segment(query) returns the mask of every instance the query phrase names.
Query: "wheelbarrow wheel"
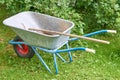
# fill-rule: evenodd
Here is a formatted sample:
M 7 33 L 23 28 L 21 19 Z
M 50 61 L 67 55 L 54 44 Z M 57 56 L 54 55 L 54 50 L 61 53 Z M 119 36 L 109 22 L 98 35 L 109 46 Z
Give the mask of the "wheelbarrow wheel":
M 31 47 L 25 44 L 14 44 L 13 47 L 17 55 L 18 56 L 22 58 L 32 58 L 33 57 L 35 53 Z M 24 41 L 18 36 L 17 35 L 14 39 L 14 41 Z

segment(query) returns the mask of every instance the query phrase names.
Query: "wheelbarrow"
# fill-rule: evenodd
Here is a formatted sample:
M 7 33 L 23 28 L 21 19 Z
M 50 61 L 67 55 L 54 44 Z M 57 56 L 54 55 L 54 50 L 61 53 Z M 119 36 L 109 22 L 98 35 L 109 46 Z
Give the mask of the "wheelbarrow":
M 95 53 L 95 50 L 84 47 L 76 47 L 70 48 L 69 46 L 69 42 L 76 40 L 77 40 L 80 38 L 84 38 L 92 36 L 97 34 L 109 32 L 113 33 L 117 33 L 116 32 L 115 30 L 101 30 L 97 31 L 87 34 L 84 35 L 80 37 L 74 38 L 70 38 L 70 34 L 69 36 L 71 30 L 74 26 L 74 23 L 70 21 L 58 18 L 44 14 L 39 13 L 35 12 L 27 11 L 26 12 L 22 12 L 15 15 L 11 17 L 4 20 L 3 23 L 4 24 L 10 27 L 18 36 L 14 38 L 15 39 L 9 41 L 10 44 L 12 44 L 15 51 L 18 56 L 24 58 L 32 58 L 34 55 L 35 54 L 37 55 L 39 59 L 45 67 L 51 74 L 52 72 L 51 70 L 44 60 L 40 54 L 39 50 L 46 51 L 44 52 L 51 53 L 53 56 L 53 58 L 55 70 L 56 74 L 58 74 L 58 67 L 56 57 L 57 57 L 64 62 L 72 62 L 72 58 L 71 51 L 75 51 L 79 50 L 86 51 L 90 52 Z M 65 53 L 63 52 L 68 52 L 69 61 L 67 61 L 59 54 L 61 53 Z M 60 49 L 60 48 L 65 45 L 66 45 L 66 48 L 64 49 Z M 40 30 L 46 30 L 49 32 L 45 33 L 45 31 Z M 50 34 L 49 34 L 52 30 L 54 33 Z M 39 31 L 34 30 L 33 29 L 39 29 L 37 30 Z M 32 30 L 29 29 L 31 29 L 32 27 Z M 59 32 L 57 33 L 54 32 Z M 107 43 L 108 45 L 108 42 Z

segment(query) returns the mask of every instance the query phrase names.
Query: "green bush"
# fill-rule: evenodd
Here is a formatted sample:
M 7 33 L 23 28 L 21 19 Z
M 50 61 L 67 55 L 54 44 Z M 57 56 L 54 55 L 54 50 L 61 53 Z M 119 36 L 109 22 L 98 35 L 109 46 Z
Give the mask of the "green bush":
M 61 18 L 70 20 L 74 22 L 75 24 L 75 29 L 74 27 L 73 32 L 79 34 L 83 34 L 83 32 L 89 32 L 101 29 L 118 29 L 119 31 L 120 23 L 120 6 L 119 8 L 120 1 L 118 0 L 1 0 L 0 3 L 6 5 L 6 9 L 11 10 L 9 11 L 13 14 L 23 11 L 27 11 L 29 10 L 38 12 L 51 15 L 52 16 L 60 17 Z

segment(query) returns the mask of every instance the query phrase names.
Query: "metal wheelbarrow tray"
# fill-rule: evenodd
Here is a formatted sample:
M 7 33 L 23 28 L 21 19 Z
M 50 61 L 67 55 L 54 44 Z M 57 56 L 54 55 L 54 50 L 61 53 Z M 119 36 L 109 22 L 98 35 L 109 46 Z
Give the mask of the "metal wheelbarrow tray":
M 50 30 L 57 31 L 65 33 L 70 33 L 70 30 L 73 28 L 74 24 L 74 23 L 67 20 L 65 20 L 58 18 L 43 14 L 29 11 L 25 12 L 22 12 L 11 17 L 3 21 L 4 24 L 11 27 L 14 32 L 18 35 L 26 42 L 31 45 L 38 46 L 50 49 L 57 49 L 64 45 L 68 40 L 69 38 L 68 36 L 60 35 L 49 35 L 42 33 L 40 33 L 33 31 L 28 30 L 28 28 L 30 28 L 45 29 Z

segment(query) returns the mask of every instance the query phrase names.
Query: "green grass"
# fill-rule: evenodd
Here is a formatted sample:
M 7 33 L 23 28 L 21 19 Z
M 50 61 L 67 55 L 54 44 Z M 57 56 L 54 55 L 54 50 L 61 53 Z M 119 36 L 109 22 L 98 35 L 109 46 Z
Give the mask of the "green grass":
M 74 52 L 72 52 L 73 58 L 73 62 L 71 63 L 64 63 L 57 59 L 58 63 L 59 73 L 60 74 L 56 75 L 55 72 L 53 65 L 53 60 L 51 55 L 45 54 L 45 53 L 41 51 L 43 57 L 46 62 L 50 67 L 53 73 L 53 74 L 48 73 L 44 67 L 38 59 L 36 55 L 30 60 L 17 57 L 12 47 L 12 45 L 8 44 L 8 41 L 14 38 L 15 36 L 15 34 L 10 28 L 3 25 L 2 22 L 5 18 L 9 17 L 7 13 L 9 12 L 1 8 L 0 11 L 0 38 L 4 39 L 1 41 L 0 42 L 0 80 L 120 80 L 120 44 L 119 46 L 120 41 L 120 37 L 115 35 L 113 36 L 107 36 L 105 37 L 101 36 L 97 36 L 95 37 L 108 40 L 112 43 L 109 45 L 99 43 L 91 42 L 93 41 L 88 41 L 88 46 L 85 41 L 82 40 L 82 44 L 86 47 L 92 48 L 96 50 L 96 54 L 92 54 L 87 52 L 80 51 Z M 75 42 L 70 45 L 72 46 L 79 46 L 81 45 L 80 41 Z M 67 57 L 64 53 L 63 56 Z

